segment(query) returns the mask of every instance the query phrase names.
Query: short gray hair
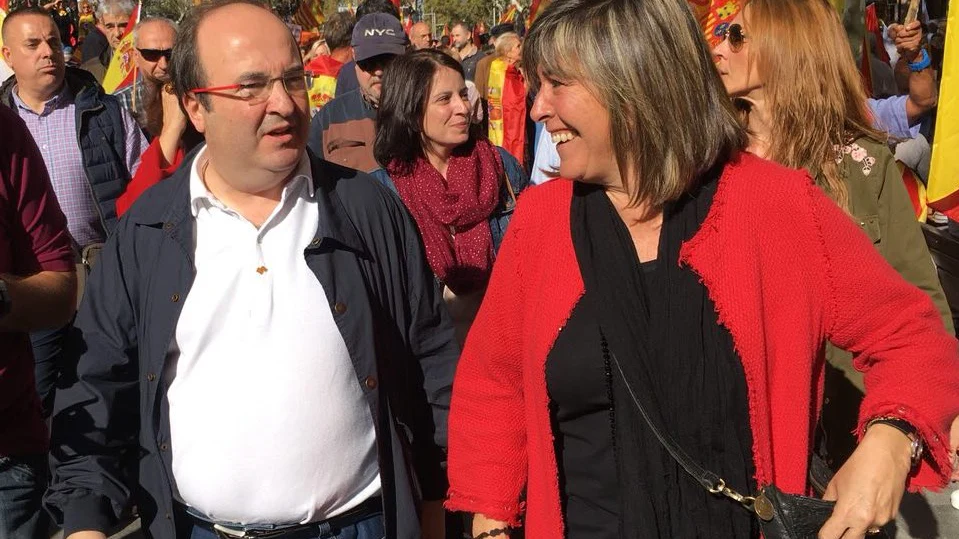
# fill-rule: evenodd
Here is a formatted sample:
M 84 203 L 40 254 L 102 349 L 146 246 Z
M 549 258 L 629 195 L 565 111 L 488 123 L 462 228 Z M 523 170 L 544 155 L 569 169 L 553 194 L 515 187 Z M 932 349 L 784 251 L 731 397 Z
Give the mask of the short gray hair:
M 138 33 L 145 25 L 155 23 L 163 23 L 173 30 L 175 37 L 178 30 L 177 23 L 165 17 L 148 17 L 140 20 L 133 29 L 133 42 L 134 46 L 138 46 Z
M 100 0 L 97 4 L 95 14 L 97 21 L 101 21 L 105 16 L 122 14 L 128 17 L 134 11 L 134 5 L 132 0 Z

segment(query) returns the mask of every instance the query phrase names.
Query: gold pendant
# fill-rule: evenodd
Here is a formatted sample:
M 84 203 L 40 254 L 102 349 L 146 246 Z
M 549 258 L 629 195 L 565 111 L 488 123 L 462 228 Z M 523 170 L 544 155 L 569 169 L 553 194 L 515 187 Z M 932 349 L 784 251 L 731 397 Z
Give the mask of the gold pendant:
M 268 270 L 265 266 L 261 266 L 257 268 L 256 271 L 258 274 L 262 275 L 268 271 Z
M 753 510 L 758 517 L 764 521 L 770 521 L 775 517 L 773 505 L 762 491 L 755 499 Z

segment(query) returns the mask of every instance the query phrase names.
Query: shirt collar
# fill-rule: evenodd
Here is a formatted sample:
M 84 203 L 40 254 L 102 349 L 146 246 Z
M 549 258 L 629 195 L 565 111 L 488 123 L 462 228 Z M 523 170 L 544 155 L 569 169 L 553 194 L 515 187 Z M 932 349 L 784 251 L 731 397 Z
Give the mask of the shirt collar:
M 202 173 L 208 162 L 208 157 L 205 155 L 208 147 L 204 146 L 199 151 L 191 164 L 189 185 L 190 197 L 190 210 L 195 219 L 200 210 L 207 205 L 211 205 L 224 209 L 228 208 L 210 192 L 202 178 Z M 284 187 L 281 201 L 281 205 L 292 195 L 302 182 L 307 186 L 305 191 L 307 198 L 312 199 L 316 196 L 313 181 L 312 169 L 307 152 L 303 152 L 293 176 Z
M 50 99 L 44 102 L 44 108 L 38 115 L 44 115 L 58 108 L 64 107 L 72 103 L 72 95 L 65 81 L 64 80 L 61 90 Z M 22 110 L 37 114 L 18 96 L 18 85 L 15 84 L 12 90 L 14 101 L 18 107 Z

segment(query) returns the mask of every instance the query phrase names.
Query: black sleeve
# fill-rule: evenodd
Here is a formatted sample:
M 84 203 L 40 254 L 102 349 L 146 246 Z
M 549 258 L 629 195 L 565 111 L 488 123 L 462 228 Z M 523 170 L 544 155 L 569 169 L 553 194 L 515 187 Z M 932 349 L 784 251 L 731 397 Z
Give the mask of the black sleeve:
M 137 460 L 139 404 L 136 322 L 130 290 L 135 290 L 121 252 L 124 235 L 121 230 L 128 222 L 121 219 L 121 227 L 107 242 L 88 281 L 75 325 L 74 341 L 79 357 L 64 369 L 57 394 L 51 433 L 51 459 L 54 475 L 44 500 L 45 506 L 63 528 L 65 536 L 77 531 L 89 530 L 107 532 L 131 502 L 128 466 Z
M 403 232 L 408 274 L 408 296 L 410 300 L 410 322 L 406 333 L 412 357 L 421 373 L 428 410 L 415 416 L 416 420 L 411 426 L 413 433 L 413 463 L 425 500 L 441 500 L 445 498 L 448 485 L 446 470 L 447 426 L 453 379 L 460 352 L 454 336 L 453 326 L 434 275 L 427 261 L 418 229 L 409 214 L 394 194 L 398 212 L 402 214 Z

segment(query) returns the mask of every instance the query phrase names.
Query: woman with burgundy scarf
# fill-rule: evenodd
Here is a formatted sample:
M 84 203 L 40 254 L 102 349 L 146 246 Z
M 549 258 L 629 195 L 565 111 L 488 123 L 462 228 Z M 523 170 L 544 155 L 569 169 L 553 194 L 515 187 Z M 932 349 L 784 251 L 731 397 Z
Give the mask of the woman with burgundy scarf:
M 471 109 L 462 68 L 456 60 L 437 50 L 420 50 L 395 59 L 385 72 L 374 149 L 375 159 L 385 167 L 372 174 L 398 194 L 413 216 L 422 236 L 430 265 L 441 285 L 457 330 L 457 337 L 462 344 L 483 297 L 496 253 L 504 235 L 519 193 L 528 185 L 528 178 L 521 166 L 509 153 L 478 136 L 471 117 Z

